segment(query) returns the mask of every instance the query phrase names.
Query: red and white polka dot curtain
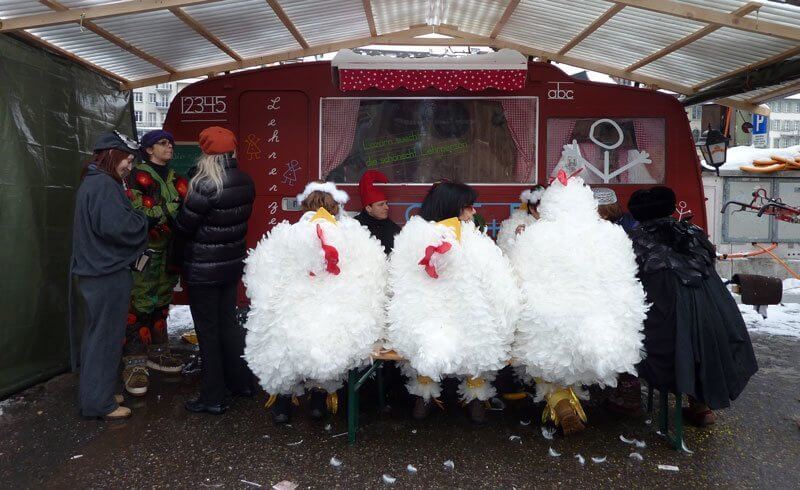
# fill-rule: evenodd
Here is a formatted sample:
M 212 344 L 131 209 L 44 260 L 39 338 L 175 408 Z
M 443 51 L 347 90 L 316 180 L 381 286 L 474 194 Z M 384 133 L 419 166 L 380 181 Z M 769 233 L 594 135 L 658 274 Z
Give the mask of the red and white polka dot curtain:
M 449 92 L 462 88 L 472 91 L 478 91 L 493 88 L 505 91 L 512 91 L 522 89 L 525 84 L 527 70 L 488 69 L 446 70 L 426 69 L 422 70 L 394 69 L 339 69 L 340 89 L 344 91 L 365 90 L 372 88 L 377 88 L 383 90 L 394 90 L 400 88 L 404 88 L 411 91 L 417 91 L 432 87 L 442 91 Z

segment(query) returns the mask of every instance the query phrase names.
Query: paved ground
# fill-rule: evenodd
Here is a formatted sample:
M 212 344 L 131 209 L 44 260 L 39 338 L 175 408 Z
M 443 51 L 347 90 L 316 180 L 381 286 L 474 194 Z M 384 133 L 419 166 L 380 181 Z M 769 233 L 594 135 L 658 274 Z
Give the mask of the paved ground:
M 800 416 L 800 340 L 756 335 L 754 340 L 761 369 L 732 409 L 720 412 L 717 425 L 710 429 L 688 429 L 686 441 L 693 454 L 681 454 L 670 450 L 645 419 L 623 419 L 613 416 L 596 403 L 587 407 L 591 427 L 577 437 L 545 439 L 536 420 L 525 427 L 511 410 L 491 412 L 489 424 L 474 428 L 463 415 L 439 413 L 419 424 L 410 420 L 404 407 L 379 415 L 375 407 L 365 403 L 358 445 L 347 446 L 344 413 L 329 421 L 330 427 L 309 422 L 301 412 L 290 427 L 274 427 L 263 405 L 264 397 L 236 400 L 224 417 L 185 413 L 182 404 L 195 390 L 196 378 L 156 378 L 146 399 L 127 401 L 135 415 L 127 422 L 107 423 L 79 419 L 75 406 L 76 378 L 67 374 L 31 389 L 1 407 L 0 430 L 0 486 L 12 488 L 47 487 L 268 487 L 286 479 L 305 488 L 350 488 L 383 487 L 382 474 L 396 478 L 395 487 L 522 488 L 563 485 L 590 487 L 697 487 L 718 486 L 796 488 L 800 479 L 800 431 L 792 418 Z M 639 449 L 620 441 L 620 435 L 645 441 L 648 447 Z M 677 466 L 678 472 L 659 470 L 658 464 Z M 338 470 L 329 464 L 333 456 L 343 461 Z M 644 458 L 640 462 L 628 457 L 636 449 Z M 406 471 L 409 463 L 419 470 L 414 476 Z M 443 466 L 446 459 L 454 462 L 452 471 Z M 577 460 L 577 452 L 587 460 L 583 466 Z M 591 457 L 604 457 L 606 462 L 594 463 Z M 549 456 L 550 447 L 562 456 Z

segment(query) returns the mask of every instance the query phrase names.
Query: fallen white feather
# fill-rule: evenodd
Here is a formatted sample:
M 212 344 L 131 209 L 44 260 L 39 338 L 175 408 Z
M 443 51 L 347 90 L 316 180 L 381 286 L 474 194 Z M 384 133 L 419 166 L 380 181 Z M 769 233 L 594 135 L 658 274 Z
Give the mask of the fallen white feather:
M 331 424 L 326 424 L 324 428 L 325 431 L 329 432 L 333 429 L 332 428 Z
M 685 440 L 683 440 L 681 441 L 682 445 L 682 450 L 688 454 L 693 454 L 694 452 L 689 449 L 686 445 Z
M 584 465 L 585 463 L 585 458 L 580 454 L 575 454 L 574 458 L 575 457 L 581 465 Z
M 454 462 L 451 460 L 446 460 L 443 464 L 445 468 L 445 469 L 452 470 L 454 469 Z
M 634 445 L 639 448 L 645 448 L 646 446 L 646 442 L 640 440 L 634 439 L 629 439 L 625 437 L 622 435 L 620 435 L 619 438 L 621 441 L 627 444 L 630 444 Z
M 331 457 L 330 462 L 329 461 L 330 466 L 337 468 L 341 466 L 343 462 L 335 457 Z
M 81 454 L 77 454 L 79 455 L 75 455 L 70 458 L 72 460 L 78 459 L 83 457 L 83 455 Z
M 258 488 L 262 488 L 262 485 L 254 482 L 249 481 L 242 479 L 239 481 L 247 485 L 253 486 Z
M 556 429 L 552 429 L 544 426 L 541 427 L 541 432 L 543 437 L 548 440 L 553 440 L 553 437 L 556 431 Z
M 297 489 L 299 485 L 296 483 L 289 481 L 285 480 L 278 483 L 272 487 L 275 490 L 293 490 Z
M 601 457 L 593 457 L 591 458 L 594 463 L 599 464 L 606 462 L 607 458 L 608 457 L 605 456 Z
M 382 477 L 383 482 L 388 485 L 392 485 L 396 482 L 396 478 L 391 476 L 387 474 L 383 474 Z
M 526 426 L 530 425 L 531 421 L 529 420 L 526 421 L 520 420 L 520 425 L 525 426 Z
M 549 455 L 552 457 L 560 457 L 561 455 L 561 453 L 556 452 L 551 446 L 549 449 Z
M 509 441 L 512 441 L 519 440 L 520 444 L 522 443 L 521 437 L 516 435 L 512 435 L 510 436 L 509 437 Z
M 343 433 L 336 434 L 330 437 L 335 438 L 340 437 L 348 434 L 347 432 L 343 432 Z
M 636 452 L 633 452 L 629 454 L 629 458 L 633 459 L 634 460 L 643 461 L 644 458 L 643 457 L 640 453 Z
M 657 469 L 661 470 L 677 472 L 679 471 L 679 467 L 672 465 L 667 465 L 659 464 Z
M 303 439 L 300 440 L 296 442 L 288 443 L 285 445 L 290 446 L 295 446 L 300 445 L 303 441 Z
M 407 472 L 413 474 L 417 473 L 417 468 L 410 464 L 408 464 L 406 470 L 407 468 Z

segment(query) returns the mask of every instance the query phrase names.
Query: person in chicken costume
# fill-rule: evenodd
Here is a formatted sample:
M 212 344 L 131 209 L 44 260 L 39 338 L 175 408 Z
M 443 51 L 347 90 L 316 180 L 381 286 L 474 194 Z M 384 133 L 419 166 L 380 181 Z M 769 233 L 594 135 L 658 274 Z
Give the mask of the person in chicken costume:
M 517 236 L 527 227 L 539 219 L 538 206 L 545 189 L 542 185 L 538 185 L 524 191 L 520 195 L 521 204 L 519 209 L 511 213 L 510 217 L 502 222 L 498 233 L 496 242 L 503 252 L 508 254 Z
M 492 385 L 493 373 L 507 364 L 519 308 L 519 292 L 508 260 L 490 238 L 478 230 L 472 221 L 475 211 L 473 204 L 478 195 L 470 186 L 457 183 L 435 184 L 426 196 L 419 216 L 412 217 L 397 236 L 389 267 L 388 345 L 409 361 L 403 367 L 409 393 L 416 396 L 413 414 L 417 420 L 427 415 L 432 399 L 437 401 L 442 392 L 440 382 L 444 377 L 455 376 L 460 379 L 458 392 L 472 420 L 478 424 L 485 419 L 485 402 L 496 393 Z
M 359 366 L 368 359 L 374 345 L 382 336 L 385 319 L 387 265 L 383 247 L 366 229 L 342 211 L 349 197 L 332 183 L 311 182 L 297 198 L 304 213 L 297 223 L 282 222 L 269 231 L 248 255 L 243 280 L 252 305 L 246 324 L 247 333 L 244 357 L 270 398 L 268 405 L 277 402 L 272 414 L 276 424 L 289 422 L 293 396 L 310 390 L 310 413 L 313 418 L 323 418 L 327 410 L 335 412 L 338 403 L 335 394 L 349 369 Z
M 643 323 L 648 308 L 642 286 L 637 277 L 637 266 L 631 243 L 623 229 L 600 218 L 592 191 L 580 178 L 562 172 L 543 194 L 539 208 L 540 218 L 519 235 L 510 253 L 510 260 L 518 276 L 523 296 L 523 306 L 513 350 L 514 359 L 537 381 L 537 400 L 547 400 L 542 421 L 551 420 L 567 434 L 584 430 L 586 418 L 576 392 L 586 385 L 615 386 L 619 372 L 636 373 L 635 366 L 642 358 Z

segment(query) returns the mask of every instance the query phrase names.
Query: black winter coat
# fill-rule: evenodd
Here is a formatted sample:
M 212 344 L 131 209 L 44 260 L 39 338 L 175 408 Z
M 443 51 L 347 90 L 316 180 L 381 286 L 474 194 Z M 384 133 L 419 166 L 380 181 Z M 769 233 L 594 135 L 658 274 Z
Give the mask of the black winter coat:
M 255 193 L 254 184 L 251 177 L 238 169 L 236 159 L 230 159 L 225 166 L 222 189 L 217 195 L 213 186 L 207 181 L 199 184 L 193 191 L 188 194 L 176 220 L 177 229 L 186 237 L 182 269 L 183 281 L 190 285 L 217 285 L 240 281 L 243 270 L 243 260 L 246 255 L 246 246 L 247 222 L 251 214 Z
M 394 243 L 395 236 L 400 232 L 401 228 L 390 219 L 379 220 L 371 216 L 364 210 L 353 218 L 369 229 L 370 233 L 375 237 L 379 239 L 387 255 L 392 251 Z
M 714 269 L 715 251 L 702 229 L 685 222 L 680 222 L 671 217 L 644 222 L 630 233 L 639 266 L 639 275 L 651 306 L 644 324 L 646 358 L 638 366 L 639 374 L 652 385 L 660 389 L 676 390 L 698 399 L 713 409 L 724 408 L 742 392 L 750 378 L 758 369 L 750 338 L 738 307 Z

